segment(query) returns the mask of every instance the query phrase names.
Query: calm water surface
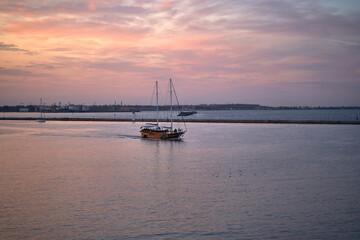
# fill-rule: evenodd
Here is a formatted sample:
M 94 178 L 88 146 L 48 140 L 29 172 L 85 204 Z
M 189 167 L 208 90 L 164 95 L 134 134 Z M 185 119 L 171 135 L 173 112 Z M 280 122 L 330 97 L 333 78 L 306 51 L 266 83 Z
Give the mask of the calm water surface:
M 200 120 L 281 120 L 300 121 L 304 120 L 319 121 L 357 121 L 360 117 L 360 109 L 352 109 L 318 110 L 312 109 L 314 110 L 231 110 L 197 111 L 197 114 L 185 117 L 183 118 L 193 120 L 193 119 Z M 50 118 L 93 118 L 116 119 L 127 119 L 131 120 L 134 116 L 131 112 L 119 112 L 93 113 L 82 112 L 78 113 L 45 113 L 45 117 Z M 3 118 L 12 117 L 40 117 L 40 113 L 36 112 L 9 112 L 1 114 Z M 141 120 L 152 119 L 156 118 L 156 112 L 152 111 L 145 111 L 135 113 L 135 118 Z M 170 115 L 169 112 L 164 112 L 160 111 L 159 117 L 163 119 L 170 119 Z M 174 116 L 177 115 L 178 112 L 174 112 Z
M 255 124 L 188 124 L 188 130 L 183 141 L 162 141 L 139 138 L 139 124 L 126 123 L 78 122 L 52 122 L 40 123 L 29 121 L 0 121 L 0 239 L 360 239 L 360 127 L 348 125 L 277 125 Z

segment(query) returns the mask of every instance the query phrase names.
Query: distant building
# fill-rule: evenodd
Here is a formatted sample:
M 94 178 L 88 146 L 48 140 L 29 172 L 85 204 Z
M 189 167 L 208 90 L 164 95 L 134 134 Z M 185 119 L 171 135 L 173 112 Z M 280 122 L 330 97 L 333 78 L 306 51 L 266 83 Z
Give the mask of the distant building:
M 26 107 L 21 107 L 20 109 L 19 107 L 19 112 L 29 112 L 30 109 Z
M 87 112 L 91 109 L 90 108 L 89 106 L 81 105 L 70 105 L 69 108 L 70 111 L 81 112 L 79 111 Z
M 70 111 L 81 111 L 82 107 L 81 105 L 70 105 L 69 108 Z
M 47 111 L 47 106 L 43 105 L 42 105 L 38 107 L 39 111 Z

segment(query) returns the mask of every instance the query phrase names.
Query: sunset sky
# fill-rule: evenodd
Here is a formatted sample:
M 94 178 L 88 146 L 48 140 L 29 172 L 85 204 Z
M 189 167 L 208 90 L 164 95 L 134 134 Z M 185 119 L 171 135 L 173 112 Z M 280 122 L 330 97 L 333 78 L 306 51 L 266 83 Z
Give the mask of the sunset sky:
M 38 104 L 41 97 L 48 104 L 57 103 L 94 104 L 112 104 L 116 101 L 126 104 L 150 104 L 155 80 L 159 81 L 162 92 L 166 92 L 169 77 L 173 79 L 181 104 L 222 103 L 251 103 L 272 106 L 286 105 L 291 106 L 349 106 L 360 105 L 360 0 L 218 0 L 93 0 L 0 0 L 0 105 Z

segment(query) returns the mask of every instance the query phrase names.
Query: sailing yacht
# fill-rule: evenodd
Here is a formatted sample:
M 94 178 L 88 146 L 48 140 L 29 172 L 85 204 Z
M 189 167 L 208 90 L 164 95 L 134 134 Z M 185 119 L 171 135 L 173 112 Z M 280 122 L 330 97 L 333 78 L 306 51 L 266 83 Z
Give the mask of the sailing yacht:
M 170 115 L 171 123 L 170 127 L 164 126 L 160 126 L 159 123 L 159 113 L 158 92 L 158 83 L 156 80 L 156 94 L 157 116 L 157 122 L 155 123 L 148 123 L 144 126 L 142 126 L 140 132 L 142 137 L 147 138 L 151 138 L 170 139 L 174 139 L 179 138 L 185 134 L 186 130 L 178 129 L 177 129 L 173 127 L 172 106 L 172 95 L 174 87 L 171 78 L 170 80 Z M 176 93 L 175 91 L 175 95 L 176 97 Z

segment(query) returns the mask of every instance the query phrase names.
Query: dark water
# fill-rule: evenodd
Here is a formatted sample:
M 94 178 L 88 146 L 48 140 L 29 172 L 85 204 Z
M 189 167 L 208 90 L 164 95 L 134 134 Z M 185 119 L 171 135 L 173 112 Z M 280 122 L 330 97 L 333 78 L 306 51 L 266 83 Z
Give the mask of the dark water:
M 138 131 L 140 125 L 130 123 L 52 122 L 40 123 L 28 121 L 0 121 L 0 239 L 360 239 L 360 130 L 359 126 L 313 125 L 220 124 L 188 124 L 188 130 L 183 141 L 164 141 L 141 139 Z
M 199 111 L 195 114 L 190 116 L 184 117 L 184 119 L 213 120 L 285 120 L 300 121 L 304 120 L 317 121 L 355 121 L 360 118 L 360 110 L 353 109 L 351 110 L 339 109 L 337 110 L 235 110 Z M 85 113 L 46 113 L 44 117 L 53 118 L 93 118 L 116 119 L 127 119 L 131 120 L 134 116 L 131 112 L 121 112 L 99 113 Z M 39 113 L 34 112 L 30 113 L 18 112 L 16 113 L 2 113 L 3 117 L 40 117 Z M 135 113 L 135 118 L 141 120 L 152 119 L 156 118 L 156 113 L 152 111 L 145 111 Z M 165 119 L 170 119 L 170 115 L 169 112 L 160 112 L 160 118 Z M 178 112 L 174 112 L 174 116 L 176 116 Z

